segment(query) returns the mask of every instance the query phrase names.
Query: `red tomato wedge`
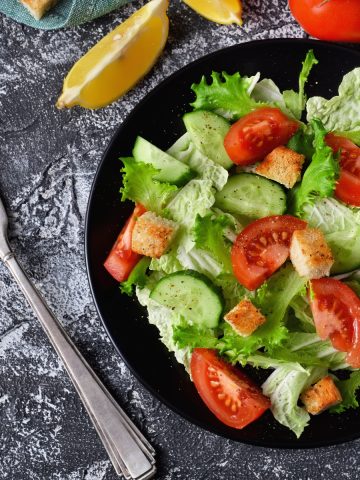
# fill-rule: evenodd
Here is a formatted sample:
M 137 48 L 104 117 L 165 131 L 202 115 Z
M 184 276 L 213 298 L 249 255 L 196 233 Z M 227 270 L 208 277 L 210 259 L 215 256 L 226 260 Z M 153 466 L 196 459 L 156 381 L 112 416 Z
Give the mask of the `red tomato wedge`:
M 131 247 L 132 241 L 132 234 L 137 218 L 147 211 L 142 205 L 138 204 L 135 207 L 133 212 L 122 229 L 113 247 L 104 264 L 104 266 L 108 272 L 112 275 L 115 280 L 122 282 L 126 280 L 134 267 L 142 257 L 142 256 L 132 251 Z
M 278 146 L 286 144 L 299 128 L 299 122 L 290 119 L 277 108 L 265 107 L 261 107 L 246 115 L 232 125 L 224 140 L 224 146 L 230 158 L 235 164 L 242 165 L 246 165 L 254 163 L 261 160 L 268 154 Z
M 335 194 L 337 198 L 346 203 L 355 206 L 360 206 L 360 148 L 355 144 L 346 138 L 339 136 L 330 133 L 326 135 L 326 143 L 333 149 L 334 153 L 340 152 L 340 176 L 336 187 Z
M 260 388 L 242 372 L 218 357 L 215 351 L 209 349 L 197 348 L 192 352 L 191 363 L 191 374 L 198 393 L 211 412 L 223 423 L 233 428 L 242 429 L 262 415 L 271 406 L 270 401 L 267 397 L 263 395 Z
M 348 352 L 346 359 L 350 366 L 356 368 L 360 368 L 360 298 L 354 293 L 352 289 L 340 281 L 332 278 L 324 278 L 316 280 L 311 280 L 312 299 L 310 297 L 310 304 L 317 332 L 321 339 L 329 338 L 336 349 L 342 351 Z
M 234 273 L 239 282 L 249 290 L 253 290 L 257 288 L 281 266 L 288 258 L 291 238 L 294 231 L 297 230 L 305 229 L 307 225 L 304 221 L 289 215 L 279 215 L 261 218 L 249 224 L 237 237 L 231 251 L 231 260 Z

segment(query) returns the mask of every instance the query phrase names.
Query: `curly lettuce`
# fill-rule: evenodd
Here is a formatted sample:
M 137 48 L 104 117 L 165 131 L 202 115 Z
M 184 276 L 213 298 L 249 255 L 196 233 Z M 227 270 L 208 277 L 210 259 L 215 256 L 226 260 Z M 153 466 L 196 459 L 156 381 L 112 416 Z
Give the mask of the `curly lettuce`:
M 120 283 L 120 288 L 121 292 L 126 294 L 130 296 L 132 295 L 134 286 L 138 286 L 143 287 L 147 283 L 148 279 L 146 272 L 149 267 L 151 259 L 148 257 L 143 257 L 135 266 L 131 272 L 127 280 Z
M 256 108 L 265 104 L 258 102 L 251 97 L 251 93 L 260 75 L 252 77 L 241 77 L 240 72 L 230 75 L 225 72 L 220 73 L 214 72 L 211 75 L 212 82 L 208 83 L 204 75 L 198 84 L 193 84 L 191 87 L 196 96 L 196 100 L 190 105 L 196 110 L 207 110 L 214 111 L 231 120 L 235 120 L 247 114 Z
M 325 142 L 325 136 L 327 132 L 319 120 L 313 120 L 311 123 L 314 133 L 314 144 L 315 152 L 309 165 L 305 171 L 301 182 L 294 193 L 293 201 L 295 214 L 300 217 L 304 217 L 304 207 L 314 205 L 315 201 L 322 198 L 332 197 L 335 189 L 337 179 L 339 175 L 339 163 L 332 150 Z
M 360 371 L 355 371 L 351 373 L 349 378 L 345 380 L 340 380 L 336 382 L 336 384 L 341 394 L 342 398 L 342 402 L 335 406 L 330 409 L 330 413 L 341 413 L 348 409 L 353 408 L 359 407 L 359 402 L 357 397 L 357 393 L 360 387 Z
M 307 98 L 305 92 L 305 85 L 312 69 L 318 62 L 314 55 L 313 50 L 309 50 L 304 61 L 302 63 L 302 68 L 299 77 L 299 89 L 298 93 L 293 90 L 286 90 L 283 92 L 283 96 L 286 106 L 294 116 L 295 118 L 300 119 L 305 108 Z
M 232 273 L 232 266 L 230 256 L 230 250 L 231 244 L 225 236 L 225 231 L 234 226 L 228 216 L 224 215 L 214 216 L 211 212 L 203 217 L 199 215 L 196 218 L 193 230 L 193 234 L 196 247 L 208 251 L 223 267 L 223 273 Z
M 178 190 L 177 186 L 160 182 L 154 179 L 158 171 L 150 165 L 145 163 L 137 162 L 131 157 L 121 158 L 124 165 L 121 171 L 123 174 L 123 186 L 120 191 L 122 195 L 122 201 L 128 199 L 141 204 L 148 210 L 161 214 L 166 205 Z
M 249 297 L 266 318 L 266 322 L 262 325 L 251 335 L 247 337 L 243 337 L 236 333 L 230 325 L 226 323 L 222 324 L 223 334 L 213 346 L 224 354 L 233 362 L 240 361 L 244 362 L 247 357 L 255 352 L 260 348 L 264 347 L 269 350 L 281 344 L 288 337 L 289 333 L 285 325 L 288 308 L 291 301 L 299 292 L 303 291 L 306 280 L 302 278 L 298 275 L 290 264 L 288 264 L 276 273 L 255 293 L 244 291 L 244 296 Z M 192 338 L 191 346 L 203 347 L 205 342 L 209 342 L 209 335 L 213 337 L 215 333 L 211 331 L 203 332 L 201 336 L 185 325 L 177 327 L 175 339 L 185 345 L 184 338 L 188 339 Z M 191 337 L 193 332 L 195 338 Z

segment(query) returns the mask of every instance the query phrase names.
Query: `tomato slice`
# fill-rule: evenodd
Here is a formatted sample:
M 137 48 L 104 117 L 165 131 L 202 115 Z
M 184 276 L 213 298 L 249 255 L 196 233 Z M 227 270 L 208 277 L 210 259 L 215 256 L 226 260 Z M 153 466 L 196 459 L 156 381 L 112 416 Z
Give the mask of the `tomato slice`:
M 242 372 L 218 357 L 214 350 L 199 348 L 195 348 L 192 354 L 191 361 L 191 374 L 198 393 L 211 412 L 222 422 L 227 425 L 238 429 L 242 429 L 262 415 L 271 406 L 270 401 L 267 397 L 263 395 L 260 388 Z
M 108 272 L 112 275 L 115 280 L 121 282 L 126 280 L 134 267 L 142 257 L 142 256 L 132 251 L 131 247 L 132 241 L 132 234 L 137 218 L 147 211 L 141 204 L 136 205 L 132 214 L 127 221 L 121 231 L 104 264 L 104 266 Z
M 326 143 L 333 149 L 334 153 L 340 152 L 340 176 L 336 187 L 335 194 L 337 198 L 346 203 L 355 206 L 360 206 L 360 148 L 355 144 L 346 138 L 339 136 L 330 133 L 326 135 Z
M 224 140 L 224 146 L 230 158 L 235 164 L 246 165 L 254 163 L 261 160 L 269 153 L 278 146 L 286 144 L 299 128 L 299 122 L 290 119 L 277 108 L 266 107 L 262 107 L 244 116 L 232 125 Z
M 321 339 L 329 338 L 336 349 L 341 351 L 348 352 L 346 360 L 353 368 L 360 368 L 360 300 L 351 288 L 340 281 L 332 278 L 324 278 L 316 280 L 311 280 L 311 289 L 313 293 L 310 304 L 317 332 Z
M 304 221 L 289 215 L 267 216 L 251 223 L 238 235 L 232 248 L 231 255 L 232 265 L 234 273 L 239 282 L 249 290 L 253 290 L 257 288 L 281 266 L 288 258 L 291 238 L 294 231 L 297 230 L 305 229 L 307 225 Z

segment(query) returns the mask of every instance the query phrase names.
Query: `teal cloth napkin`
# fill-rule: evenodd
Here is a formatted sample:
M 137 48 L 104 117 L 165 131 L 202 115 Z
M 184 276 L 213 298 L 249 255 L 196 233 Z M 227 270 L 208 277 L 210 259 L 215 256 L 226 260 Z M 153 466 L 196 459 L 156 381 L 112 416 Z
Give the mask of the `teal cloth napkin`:
M 66 27 L 70 27 L 75 26 L 101 16 L 127 3 L 130 0 L 59 0 L 58 4 L 42 17 L 39 21 L 32 17 L 26 8 L 21 4 L 19 0 L 0 0 L 0 11 L 16 21 L 36 28 L 48 30 Z

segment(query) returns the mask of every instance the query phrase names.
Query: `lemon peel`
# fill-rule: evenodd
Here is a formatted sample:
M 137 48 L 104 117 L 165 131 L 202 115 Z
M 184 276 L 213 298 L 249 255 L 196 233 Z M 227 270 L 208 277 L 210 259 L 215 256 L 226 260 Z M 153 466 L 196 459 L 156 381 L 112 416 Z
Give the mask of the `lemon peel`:
M 163 50 L 168 36 L 169 22 L 166 12 L 168 5 L 168 0 L 152 0 L 144 6 L 103 38 L 82 57 L 76 62 L 64 80 L 63 90 L 56 104 L 57 108 L 69 108 L 75 105 L 79 105 L 86 108 L 96 109 L 107 105 L 120 97 L 130 89 L 150 70 Z

